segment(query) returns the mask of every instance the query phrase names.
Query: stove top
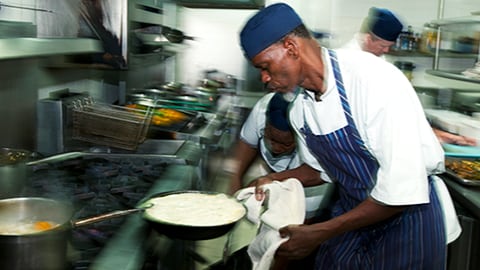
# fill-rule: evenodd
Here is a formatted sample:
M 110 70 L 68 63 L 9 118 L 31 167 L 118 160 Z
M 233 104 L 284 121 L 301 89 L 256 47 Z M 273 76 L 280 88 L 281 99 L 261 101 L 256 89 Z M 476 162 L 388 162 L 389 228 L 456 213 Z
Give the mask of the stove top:
M 25 193 L 29 196 L 45 197 L 55 199 L 71 201 L 75 209 L 73 217 L 74 221 L 118 210 L 129 209 L 135 207 L 148 191 L 156 180 L 164 173 L 168 164 L 164 162 L 159 162 L 154 160 L 130 159 L 115 159 L 82 157 L 55 163 L 45 164 L 33 167 L 29 180 L 29 185 Z M 87 269 L 94 259 L 106 244 L 115 234 L 125 221 L 126 217 L 118 217 L 79 227 L 73 229 L 68 253 L 70 264 L 68 269 Z

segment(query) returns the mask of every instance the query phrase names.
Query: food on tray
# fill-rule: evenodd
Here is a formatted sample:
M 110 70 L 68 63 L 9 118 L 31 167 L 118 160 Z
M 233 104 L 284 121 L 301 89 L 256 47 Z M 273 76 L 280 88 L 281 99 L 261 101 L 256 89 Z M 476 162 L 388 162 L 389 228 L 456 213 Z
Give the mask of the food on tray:
M 215 226 L 229 224 L 238 220 L 243 217 L 246 211 L 242 204 L 224 194 L 187 193 L 178 193 L 151 199 L 147 203 L 153 203 L 153 207 L 146 209 L 145 213 L 147 217 L 152 220 L 180 225 L 191 226 Z
M 174 124 L 179 123 L 189 118 L 188 117 L 185 113 L 184 113 L 174 109 L 166 108 L 156 108 L 158 109 L 154 109 L 152 117 L 151 123 L 158 126 L 168 126 Z M 130 108 L 142 110 L 148 110 L 147 106 L 140 105 L 136 104 L 128 104 L 127 107 Z
M 453 172 L 458 176 L 465 179 L 472 180 L 480 180 L 480 161 L 476 160 L 459 160 L 453 159 L 451 160 L 446 160 L 446 167 Z

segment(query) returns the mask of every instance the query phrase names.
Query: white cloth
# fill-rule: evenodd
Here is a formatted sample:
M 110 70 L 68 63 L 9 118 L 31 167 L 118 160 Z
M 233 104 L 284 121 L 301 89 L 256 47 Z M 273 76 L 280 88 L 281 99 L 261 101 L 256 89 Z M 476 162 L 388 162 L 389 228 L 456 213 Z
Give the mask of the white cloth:
M 443 172 L 444 168 L 444 153 L 424 115 L 423 109 L 411 84 L 395 66 L 369 53 L 359 51 L 338 49 L 337 53 L 339 65 L 341 70 L 346 93 L 353 118 L 362 140 L 369 151 L 378 161 L 380 166 L 376 176 L 377 182 L 370 195 L 377 200 L 388 205 L 409 205 L 425 203 L 429 203 L 429 194 L 428 175 Z M 303 135 L 299 130 L 304 127 L 304 118 L 314 134 L 328 134 L 347 125 L 343 109 L 337 89 L 328 52 L 323 48 L 324 63 L 326 71 L 325 75 L 326 91 L 321 97 L 321 101 L 316 102 L 312 93 L 306 91 L 296 97 L 290 111 L 290 121 L 298 133 L 299 143 L 298 148 L 303 160 L 315 168 L 321 168 L 316 159 L 309 151 Z
M 451 198 L 447 188 L 445 184 L 442 179 L 437 176 L 433 176 L 433 183 L 437 193 L 443 212 L 446 235 L 447 244 L 452 242 L 457 239 L 460 235 L 462 230 Z
M 248 248 L 248 253 L 252 261 L 254 270 L 268 270 L 273 262 L 275 252 L 282 243 L 288 240 L 288 238 L 281 238 L 278 230 L 283 227 L 292 224 L 302 224 L 305 217 L 305 200 L 303 188 L 301 182 L 294 178 L 291 178 L 284 181 L 275 181 L 262 187 L 267 194 L 264 207 L 267 208 L 262 213 L 262 205 L 264 201 L 256 201 L 254 194 L 255 187 L 251 187 L 240 190 L 237 194 L 237 199 L 241 200 L 245 200 L 244 204 L 247 209 L 247 218 L 251 221 L 260 225 L 259 232 Z

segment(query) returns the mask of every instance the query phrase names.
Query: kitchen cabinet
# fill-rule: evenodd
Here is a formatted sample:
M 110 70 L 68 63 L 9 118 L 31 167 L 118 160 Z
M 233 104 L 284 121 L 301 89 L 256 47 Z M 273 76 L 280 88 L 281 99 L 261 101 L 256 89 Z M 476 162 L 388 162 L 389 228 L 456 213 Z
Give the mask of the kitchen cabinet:
M 450 79 L 476 83 L 480 83 L 480 76 L 466 76 L 461 73 L 469 68 L 473 68 L 473 65 L 463 68 L 465 69 L 450 70 L 439 68 L 440 59 L 443 57 L 456 57 L 471 58 L 474 64 L 478 60 L 479 54 L 480 26 L 480 15 L 473 15 L 464 17 L 436 20 L 431 22 L 430 25 L 436 26 L 437 36 L 437 41 L 434 56 L 434 60 L 433 69 L 427 71 L 429 74 Z

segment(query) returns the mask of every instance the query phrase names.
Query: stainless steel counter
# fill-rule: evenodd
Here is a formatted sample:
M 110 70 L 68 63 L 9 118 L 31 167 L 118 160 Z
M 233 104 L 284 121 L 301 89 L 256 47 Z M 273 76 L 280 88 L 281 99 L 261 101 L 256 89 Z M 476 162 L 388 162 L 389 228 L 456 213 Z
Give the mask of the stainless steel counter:
M 444 174 L 440 176 L 444 181 L 448 188 L 453 200 L 461 204 L 465 208 L 471 212 L 476 218 L 480 220 L 480 187 L 462 185 L 448 175 Z

